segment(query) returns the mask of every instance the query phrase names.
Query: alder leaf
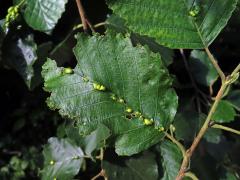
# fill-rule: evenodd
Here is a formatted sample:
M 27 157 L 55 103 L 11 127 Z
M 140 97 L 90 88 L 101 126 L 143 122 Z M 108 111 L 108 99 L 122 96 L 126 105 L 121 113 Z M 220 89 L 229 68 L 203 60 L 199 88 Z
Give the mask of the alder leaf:
M 161 180 L 171 180 L 175 179 L 177 175 L 181 165 L 182 157 L 181 151 L 179 149 L 176 145 L 169 141 L 165 141 L 163 142 L 162 142 L 160 147 L 162 159 L 163 173 L 163 178 L 162 176 Z
M 230 104 L 232 104 L 232 105 L 236 110 L 240 111 L 240 90 L 232 90 L 234 91 L 230 91 L 227 97 L 227 99 Z
M 70 179 L 76 175 L 79 171 L 82 163 L 83 163 L 83 159 L 84 155 L 82 149 L 72 144 L 67 139 L 49 138 L 48 143 L 44 148 L 43 152 L 44 156 L 44 168 L 42 172 L 42 179 L 45 180 L 50 180 L 57 179 L 66 180 Z
M 212 121 L 213 119 L 215 122 L 222 123 L 226 123 L 230 122 L 235 120 L 234 119 L 236 115 L 236 113 L 232 105 L 226 100 L 221 100 L 219 103 L 219 104 L 217 108 L 212 117 Z
M 206 53 L 206 52 L 198 50 L 193 50 L 191 53 L 189 63 L 190 68 L 194 77 L 197 82 L 205 86 L 211 86 L 216 81 L 218 77 L 218 73 L 209 59 Z
M 181 48 L 200 49 L 209 46 L 227 23 L 237 5 L 238 0 L 207 0 L 203 1 L 189 0 L 151 0 L 153 1 L 145 0 L 108 0 L 109 7 L 118 15 L 126 20 L 127 25 L 132 31 L 143 35 L 147 35 L 156 39 L 156 41 L 162 45 L 172 48 Z
M 59 109 L 60 114 L 76 121 L 81 134 L 86 135 L 90 134 L 100 123 L 110 129 L 112 136 L 116 138 L 115 147 L 118 154 L 125 155 L 129 155 L 137 153 L 160 141 L 164 135 L 161 131 L 168 128 L 173 120 L 177 109 L 178 99 L 175 92 L 171 87 L 172 81 L 166 68 L 163 64 L 159 55 L 153 53 L 148 49 L 142 46 L 134 47 L 133 46 L 129 37 L 125 37 L 121 34 L 115 35 L 109 34 L 104 36 L 96 35 L 90 37 L 83 35 L 78 35 L 77 44 L 74 50 L 78 63 L 74 69 L 72 74 L 64 73 L 64 68 L 58 68 L 55 61 L 49 60 L 44 64 L 42 74 L 45 80 L 45 90 L 52 92 L 47 102 L 50 108 L 55 109 Z M 101 91 L 94 89 L 93 84 L 98 83 L 104 86 L 107 90 Z M 153 121 L 153 125 L 145 125 L 143 119 L 148 119 Z M 138 110 L 144 118 L 138 116 L 134 116 Z M 133 109 L 131 113 L 125 111 L 129 108 Z M 119 100 L 122 99 L 122 104 Z
M 53 29 L 57 23 L 65 9 L 65 5 L 67 2 L 67 0 L 27 0 L 26 8 L 24 12 L 24 16 L 25 20 L 29 26 L 36 30 L 44 32 L 48 34 L 50 34 Z

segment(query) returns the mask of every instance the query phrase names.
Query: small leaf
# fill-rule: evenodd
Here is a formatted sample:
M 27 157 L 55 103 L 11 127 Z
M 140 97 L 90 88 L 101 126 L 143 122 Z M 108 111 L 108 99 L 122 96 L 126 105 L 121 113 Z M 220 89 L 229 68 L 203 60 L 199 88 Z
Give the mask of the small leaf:
M 42 172 L 42 179 L 45 180 L 53 180 L 54 178 L 63 180 L 67 180 L 72 178 L 78 173 L 83 162 L 83 157 L 84 155 L 82 149 L 72 144 L 66 139 L 50 138 L 48 141 L 48 145 L 45 146 L 43 151 L 44 157 L 44 168 Z
M 182 158 L 182 154 L 178 147 L 176 145 L 169 141 L 163 141 L 160 146 L 161 154 L 162 158 L 163 174 L 163 178 L 162 176 L 161 180 L 171 180 L 175 179 L 177 175 L 181 165 Z
M 65 5 L 67 2 L 67 0 L 27 0 L 27 6 L 24 12 L 24 16 L 25 20 L 29 26 L 36 30 L 37 30 L 50 34 L 53 29 L 57 23 L 65 9 Z
M 221 100 L 219 103 L 219 104 L 214 114 L 213 115 L 212 120 L 216 121 L 214 122 L 223 123 L 227 123 L 233 121 L 236 115 L 236 113 L 234 109 L 231 104 L 227 101 L 225 100 Z
M 235 108 L 239 111 L 240 111 L 240 90 L 233 90 L 235 91 L 230 91 L 227 97 L 228 102 L 232 104 L 234 107 Z
M 227 23 L 237 5 L 238 0 L 220 0 L 216 1 L 210 0 L 201 1 L 189 0 L 152 0 L 150 3 L 149 0 L 108 0 L 109 7 L 118 15 L 122 18 L 126 20 L 127 25 L 131 31 L 138 33 L 141 35 L 146 35 L 155 38 L 159 44 L 172 48 L 184 48 L 197 49 L 206 47 L 210 45 Z
M 110 135 L 110 130 L 105 126 L 101 124 L 100 124 L 96 130 L 94 131 L 89 135 L 84 138 L 85 146 L 85 152 L 87 155 L 91 155 L 92 152 L 96 149 L 102 147 L 104 147 L 104 140 L 106 140 Z
M 222 131 L 220 129 L 216 129 L 212 128 L 213 129 L 209 129 L 204 135 L 204 138 L 207 142 L 212 143 L 218 144 L 221 140 Z
M 189 63 L 190 68 L 194 77 L 197 82 L 201 84 L 206 86 L 210 86 L 217 80 L 218 76 L 218 74 L 216 70 L 209 59 L 206 53 L 206 52 L 198 50 L 193 50 L 191 53 Z
M 141 179 L 156 180 L 158 179 L 158 168 L 157 163 L 155 159 L 155 155 L 149 152 L 147 152 L 137 157 L 132 157 L 124 161 L 119 159 L 117 162 L 107 161 L 103 161 L 103 168 L 106 172 L 108 179 L 113 180 L 137 180 Z M 123 162 L 120 165 L 119 162 Z

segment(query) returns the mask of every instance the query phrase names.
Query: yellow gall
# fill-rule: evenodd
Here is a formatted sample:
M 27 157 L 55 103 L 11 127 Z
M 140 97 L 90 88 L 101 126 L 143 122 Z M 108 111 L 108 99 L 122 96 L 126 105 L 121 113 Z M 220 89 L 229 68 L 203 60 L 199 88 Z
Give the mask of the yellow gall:
M 50 162 L 50 165 L 54 165 L 55 163 L 52 159 Z
M 133 110 L 131 108 L 127 108 L 126 111 L 126 112 L 131 113 L 132 113 Z
M 74 71 L 70 68 L 64 68 L 64 73 L 67 74 L 72 74 L 73 72 Z
M 99 89 L 101 91 L 105 91 L 106 89 L 106 87 L 102 85 L 101 85 Z

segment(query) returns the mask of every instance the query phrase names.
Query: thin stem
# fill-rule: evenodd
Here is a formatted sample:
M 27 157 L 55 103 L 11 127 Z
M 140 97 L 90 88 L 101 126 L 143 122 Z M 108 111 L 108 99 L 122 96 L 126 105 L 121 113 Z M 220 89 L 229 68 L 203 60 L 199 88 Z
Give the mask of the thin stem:
M 190 78 L 192 84 L 196 92 L 197 93 L 198 93 L 203 97 L 205 101 L 209 101 L 208 100 L 205 94 L 198 88 L 196 83 L 191 72 L 189 65 L 187 61 L 187 59 L 184 53 L 184 50 L 182 49 L 180 49 L 180 53 L 182 57 L 184 64 Z
M 227 88 L 227 85 L 224 81 L 218 93 L 212 106 L 204 123 L 198 134 L 194 140 L 191 146 L 186 152 L 186 154 L 184 158 L 180 169 L 178 174 L 176 178 L 176 180 L 180 180 L 183 178 L 188 166 L 189 162 L 190 159 L 192 155 L 199 143 L 202 138 L 207 130 L 209 126 L 210 121 L 224 93 L 226 88 Z
M 89 20 L 88 20 L 86 16 L 85 11 L 82 5 L 81 0 L 76 0 L 77 5 L 80 16 L 83 26 L 84 33 L 85 32 L 87 32 L 88 27 L 90 28 L 92 32 L 96 32 L 95 31 L 92 25 Z
M 234 130 L 236 129 L 230 128 L 222 125 L 216 124 L 212 125 L 214 126 L 210 126 L 213 128 L 220 129 L 234 133 L 240 135 L 240 131 L 238 130 Z
M 179 142 L 172 136 L 166 132 L 165 133 L 166 137 L 172 141 L 172 142 L 176 144 L 181 151 L 183 156 L 184 157 L 186 153 L 186 151 L 183 145 Z
M 96 28 L 106 25 L 106 22 L 101 22 L 96 24 L 92 27 Z M 75 30 L 79 29 L 83 27 L 83 24 L 79 24 L 75 26 L 74 25 L 73 30 Z
M 198 179 L 195 174 L 194 174 L 191 172 L 187 172 L 186 174 L 185 172 L 185 177 L 189 177 L 193 180 L 198 180 Z
M 22 0 L 19 4 L 16 5 L 19 7 L 24 4 L 26 0 Z
M 225 75 L 219 66 L 217 62 L 207 47 L 206 46 L 205 50 L 211 62 L 217 71 L 221 79 L 222 83 L 225 81 L 226 77 Z
M 75 26 L 74 26 L 70 33 L 64 38 L 65 39 L 61 41 L 50 53 L 50 57 L 53 56 L 54 52 L 55 54 L 56 52 L 59 48 L 60 47 L 73 35 L 74 31 L 78 29 L 83 28 L 83 24 L 79 24 Z M 102 23 L 95 24 L 94 27 L 95 28 L 97 28 L 106 24 L 105 22 L 100 22 Z
M 98 28 L 98 27 L 106 25 L 106 22 L 102 22 L 97 24 L 96 25 L 95 23 L 94 28 Z
M 233 75 L 239 72 L 240 70 L 240 64 L 238 64 L 238 65 L 234 70 L 232 73 L 232 75 Z
M 100 177 L 104 177 L 104 180 L 108 180 L 108 178 L 107 178 L 105 170 L 102 169 L 97 175 L 92 178 L 91 179 L 91 180 L 95 180 Z
M 193 77 L 191 71 L 190 73 L 190 68 L 188 64 L 187 59 L 184 53 L 184 50 L 182 49 L 180 49 L 180 53 L 182 57 L 184 64 L 189 76 L 191 81 L 193 85 L 197 92 L 198 90 L 198 88 Z

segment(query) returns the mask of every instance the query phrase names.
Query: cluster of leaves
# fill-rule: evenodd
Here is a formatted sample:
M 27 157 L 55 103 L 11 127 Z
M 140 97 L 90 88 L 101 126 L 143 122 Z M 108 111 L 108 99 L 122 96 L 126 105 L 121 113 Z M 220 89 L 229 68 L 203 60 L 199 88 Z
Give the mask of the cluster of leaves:
M 229 26 L 230 31 L 235 28 L 230 26 L 236 22 L 234 16 L 239 15 L 238 0 L 218 0 L 195 1 L 159 0 L 108 0 L 106 4 L 102 2 L 97 2 L 108 6 L 112 11 L 110 16 L 104 20 L 105 30 L 89 35 L 77 32 L 81 26 L 77 26 L 75 20 L 79 19 L 75 3 L 65 0 L 15 0 L 10 8 L 17 9 L 15 17 L 10 9 L 1 23 L 0 36 L 0 61 L 2 68 L 8 68 L 15 69 L 23 79 L 29 90 L 38 89 L 43 83 L 44 89 L 48 93 L 47 104 L 51 110 L 57 110 L 64 120 L 57 119 L 59 125 L 55 137 L 49 138 L 43 149 L 44 162 L 42 170 L 36 170 L 41 164 L 28 160 L 39 159 L 36 155 L 40 148 L 35 145 L 27 150 L 23 148 L 24 155 L 16 155 L 6 160 L 10 162 L 0 168 L 0 177 L 18 179 L 27 176 L 25 171 L 30 171 L 40 175 L 42 179 L 70 179 L 75 177 L 88 178 L 98 171 L 102 170 L 100 175 L 112 179 L 167 179 L 171 180 L 175 178 L 179 170 L 183 156 L 178 146 L 166 138 L 168 134 L 188 147 L 198 132 L 206 117 L 219 85 L 219 75 L 205 51 L 216 38 L 226 25 L 234 12 L 233 19 Z M 239 137 L 228 133 L 224 133 L 218 129 L 210 129 L 205 135 L 198 151 L 191 161 L 191 170 L 201 179 L 239 179 L 239 162 L 235 155 L 239 147 Z M 239 81 L 236 81 L 226 92 L 211 120 L 217 123 L 224 123 L 232 127 L 239 126 L 239 122 L 235 121 L 239 115 L 240 101 Z M 44 110 L 27 115 L 25 110 L 14 124 L 13 131 L 21 131 L 27 122 L 26 116 L 33 118 L 37 113 L 44 114 L 36 120 L 48 117 L 48 111 Z M 68 22 L 67 33 L 62 33 L 63 24 L 73 17 L 74 22 Z M 222 40 L 217 38 L 215 47 L 222 47 Z M 232 67 L 223 71 L 230 72 L 237 63 L 233 63 Z M 226 46 L 226 52 L 232 52 L 231 46 Z M 3 140 L 2 147 L 8 146 L 7 142 Z M 55 120 L 52 113 L 51 121 Z M 74 6 L 76 12 L 71 11 Z

